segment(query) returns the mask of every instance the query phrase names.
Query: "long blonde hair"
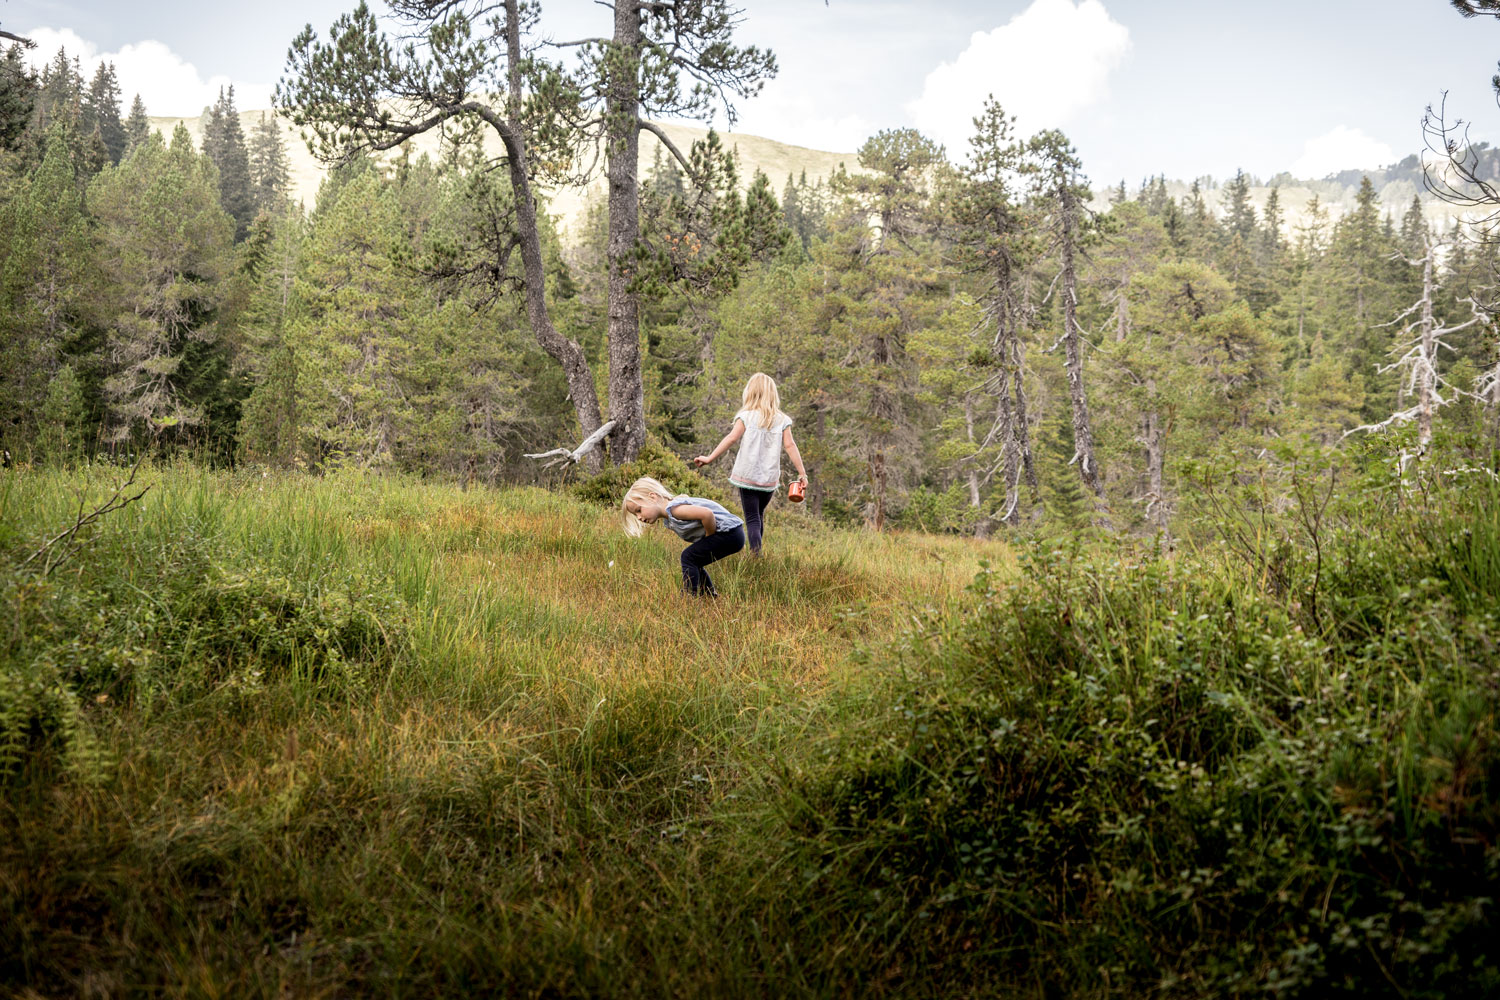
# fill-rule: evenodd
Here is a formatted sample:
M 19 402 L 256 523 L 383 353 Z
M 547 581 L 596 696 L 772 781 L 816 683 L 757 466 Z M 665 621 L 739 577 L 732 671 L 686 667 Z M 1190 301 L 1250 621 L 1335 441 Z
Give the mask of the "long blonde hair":
M 627 502 L 634 501 L 639 505 L 654 500 L 670 501 L 673 496 L 671 490 L 655 478 L 643 477 L 638 479 L 627 489 L 622 500 L 622 528 L 629 537 L 640 537 L 644 532 L 646 525 L 637 515 L 630 512 L 626 507 Z
M 779 393 L 775 382 L 770 376 L 757 371 L 748 380 L 742 394 L 742 406 L 744 410 L 754 411 L 759 418 L 759 423 L 762 428 L 771 428 L 779 418 L 784 416 L 780 408 Z

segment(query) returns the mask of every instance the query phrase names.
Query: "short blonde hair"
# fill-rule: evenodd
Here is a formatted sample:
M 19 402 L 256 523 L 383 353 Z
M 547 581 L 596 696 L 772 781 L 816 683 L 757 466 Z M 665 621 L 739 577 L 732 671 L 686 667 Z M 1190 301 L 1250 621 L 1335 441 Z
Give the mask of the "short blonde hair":
M 754 411 L 760 419 L 760 427 L 769 429 L 782 414 L 780 407 L 779 394 L 775 381 L 769 376 L 761 372 L 756 372 L 749 377 L 742 394 L 742 409 Z
M 671 500 L 673 496 L 671 490 L 654 477 L 643 477 L 636 480 L 625 492 L 621 506 L 622 528 L 629 537 L 641 537 L 646 527 L 641 519 L 626 508 L 626 504 L 631 501 L 642 504 L 652 499 Z

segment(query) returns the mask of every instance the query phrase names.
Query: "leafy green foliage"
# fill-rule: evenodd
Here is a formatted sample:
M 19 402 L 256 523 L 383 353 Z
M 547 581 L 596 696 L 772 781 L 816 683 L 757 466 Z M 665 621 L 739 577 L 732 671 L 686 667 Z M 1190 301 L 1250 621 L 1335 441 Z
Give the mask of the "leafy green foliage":
M 970 981 L 998 962 L 1016 979 L 1075 996 L 1113 992 L 1195 997 L 1268 990 L 1282 996 L 1487 995 L 1500 987 L 1500 973 L 1484 943 L 1494 937 L 1500 758 L 1493 634 L 1500 625 L 1500 496 L 1485 484 L 1456 484 L 1399 514 L 1372 500 L 1343 500 L 1312 530 L 1318 541 L 1287 548 L 1273 537 L 1248 541 L 1259 562 L 1233 564 L 1210 552 L 1174 559 L 1126 548 L 1091 555 L 1066 544 L 1037 543 L 1024 555 L 1018 580 L 980 574 L 972 616 L 930 622 L 918 633 L 871 722 L 832 747 L 829 764 L 792 782 L 786 815 L 816 896 L 833 898 L 892 953 Z M 1262 570 L 1280 559 L 1281 576 Z
M 573 494 L 583 501 L 618 508 L 626 490 L 636 480 L 643 477 L 655 478 L 676 493 L 685 493 L 729 504 L 725 490 L 715 482 L 706 478 L 683 459 L 659 443 L 648 440 L 634 461 L 610 467 L 597 475 L 584 479 L 573 488 Z

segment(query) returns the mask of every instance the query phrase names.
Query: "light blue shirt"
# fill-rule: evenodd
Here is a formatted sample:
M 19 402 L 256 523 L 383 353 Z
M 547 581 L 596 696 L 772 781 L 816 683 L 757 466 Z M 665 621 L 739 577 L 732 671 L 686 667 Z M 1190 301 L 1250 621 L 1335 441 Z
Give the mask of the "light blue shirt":
M 713 512 L 715 517 L 716 531 L 721 533 L 743 526 L 743 520 L 731 513 L 721 505 L 711 500 L 683 495 L 679 495 L 672 498 L 667 505 L 667 524 L 670 529 L 685 541 L 692 542 L 699 540 L 706 534 L 703 524 L 697 520 L 682 520 L 672 516 L 671 511 L 676 507 L 687 504 L 703 507 Z

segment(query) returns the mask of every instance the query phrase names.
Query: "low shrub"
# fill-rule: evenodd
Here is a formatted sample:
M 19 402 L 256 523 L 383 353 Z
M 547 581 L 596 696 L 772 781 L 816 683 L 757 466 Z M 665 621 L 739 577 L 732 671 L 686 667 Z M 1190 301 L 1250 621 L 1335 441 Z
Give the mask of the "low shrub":
M 1457 491 L 1421 511 L 1349 510 L 1321 542 L 1319 577 L 1300 561 L 1278 583 L 1212 553 L 1173 558 L 1120 545 L 1111 559 L 1036 542 L 1013 583 L 980 575 L 975 612 L 959 620 L 932 620 L 916 633 L 870 723 L 829 745 L 825 765 L 792 779 L 783 814 L 810 892 L 838 913 L 859 914 L 860 934 L 887 950 L 887 961 L 939 981 L 986 982 L 1055 995 L 1485 996 L 1500 993 L 1494 906 L 1500 895 L 1500 672 L 1495 653 L 1500 507 L 1492 490 Z
M 681 458 L 659 443 L 649 440 L 642 448 L 634 461 L 611 467 L 577 484 L 573 490 L 578 499 L 608 507 L 619 507 L 627 487 L 641 477 L 655 478 L 675 492 L 698 496 L 728 505 L 729 499 L 724 488 L 701 474 Z

